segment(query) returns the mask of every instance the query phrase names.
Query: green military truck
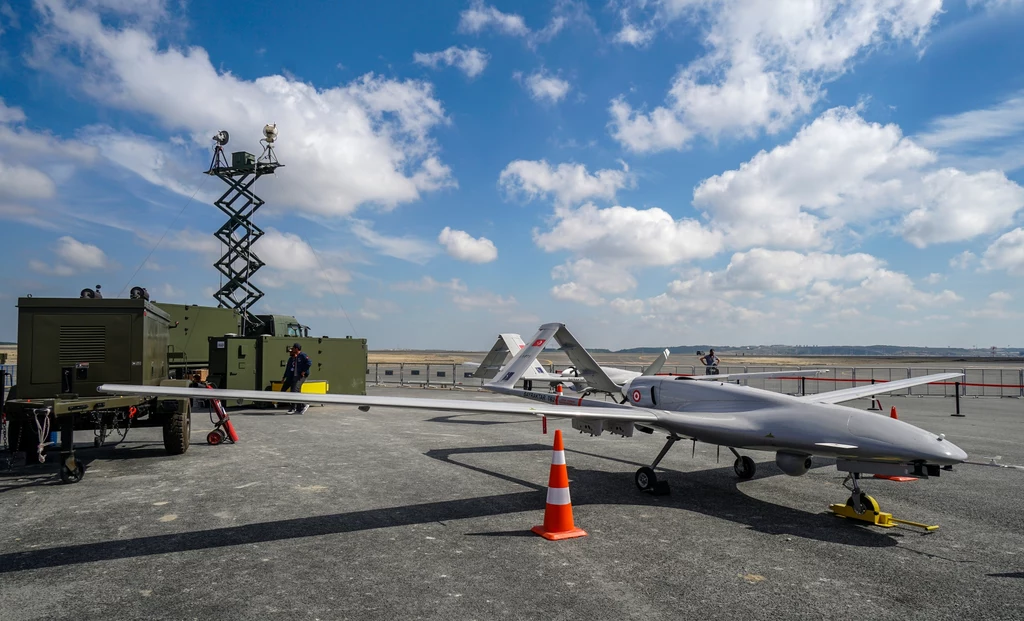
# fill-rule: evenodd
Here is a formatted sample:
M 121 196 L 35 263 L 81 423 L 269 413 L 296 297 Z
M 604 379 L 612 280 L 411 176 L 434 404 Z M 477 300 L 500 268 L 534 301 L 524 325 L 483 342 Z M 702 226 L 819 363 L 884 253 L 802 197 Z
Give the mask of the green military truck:
M 132 299 L 72 298 L 18 298 L 18 378 L 1 407 L 8 421 L 8 443 L 11 451 L 25 451 L 27 460 L 41 458 L 50 429 L 60 430 L 60 478 L 69 484 L 81 480 L 85 469 L 75 457 L 74 431 L 92 429 L 96 448 L 114 434 L 123 438 L 130 427 L 161 426 L 167 454 L 185 454 L 190 444 L 191 400 L 99 394 L 96 388 L 102 384 L 127 384 L 157 386 L 189 386 L 191 372 L 207 368 L 210 381 L 218 388 L 270 389 L 270 383 L 281 378 L 291 344 L 298 341 L 313 360 L 312 379 L 327 380 L 330 393 L 365 394 L 366 339 L 308 337 L 308 329 L 291 316 L 261 315 L 262 324 L 255 335 L 239 336 L 240 315 L 232 309 L 156 303 L 133 293 Z

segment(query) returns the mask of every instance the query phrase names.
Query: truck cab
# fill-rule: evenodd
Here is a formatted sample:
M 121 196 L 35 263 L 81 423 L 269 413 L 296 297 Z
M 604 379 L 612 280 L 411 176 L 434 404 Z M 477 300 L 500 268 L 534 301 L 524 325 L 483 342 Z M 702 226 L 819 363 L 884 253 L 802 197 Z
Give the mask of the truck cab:
M 276 315 L 256 315 L 257 319 L 263 323 L 260 327 L 252 331 L 248 332 L 248 336 L 259 336 L 263 335 L 270 336 L 295 337 L 309 337 L 309 327 L 304 325 L 300 324 L 296 318 L 292 316 Z

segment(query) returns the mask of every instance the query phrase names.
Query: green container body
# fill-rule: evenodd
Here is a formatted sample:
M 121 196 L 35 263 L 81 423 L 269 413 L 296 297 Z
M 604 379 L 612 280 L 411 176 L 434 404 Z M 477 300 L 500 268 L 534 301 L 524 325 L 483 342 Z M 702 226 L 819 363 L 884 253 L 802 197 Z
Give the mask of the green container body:
M 257 375 L 259 368 L 256 339 L 249 337 L 227 336 L 209 337 L 208 343 L 210 364 L 208 380 L 219 388 L 241 390 L 258 390 L 257 383 Z
M 283 377 L 289 354 L 288 348 L 296 342 L 300 343 L 304 352 L 311 357 L 310 380 L 327 380 L 329 394 L 366 394 L 365 384 L 367 356 L 366 340 L 350 338 L 275 336 L 264 335 L 257 337 L 213 337 L 209 339 L 210 381 L 220 388 L 267 391 L 273 381 L 280 381 Z
M 167 353 L 170 319 L 164 311 L 145 300 L 106 299 L 32 298 L 19 298 L 18 351 L 18 399 L 39 399 L 52 398 L 65 392 L 65 374 L 70 374 L 71 392 L 82 397 L 100 396 L 95 387 L 105 383 L 157 385 L 168 376 Z
M 297 342 L 301 344 L 302 351 L 310 357 L 312 364 L 309 380 L 327 380 L 329 394 L 366 395 L 367 350 L 365 339 L 348 338 L 308 337 L 306 338 L 261 336 L 262 360 L 261 390 L 269 388 L 271 381 L 282 380 L 289 355 L 288 348 Z
M 207 368 L 209 364 L 209 337 L 240 333 L 240 315 L 237 310 L 207 306 L 160 303 L 155 304 L 169 315 L 170 323 L 167 357 L 171 369 L 189 370 Z

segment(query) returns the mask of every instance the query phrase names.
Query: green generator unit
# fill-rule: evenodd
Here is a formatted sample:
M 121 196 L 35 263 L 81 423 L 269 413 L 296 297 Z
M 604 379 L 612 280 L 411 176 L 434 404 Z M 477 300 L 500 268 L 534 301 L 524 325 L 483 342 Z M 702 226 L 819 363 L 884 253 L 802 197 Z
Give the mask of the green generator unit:
M 184 454 L 189 446 L 191 411 L 189 399 L 101 394 L 95 389 L 102 384 L 126 384 L 152 386 L 188 386 L 187 381 L 168 379 L 169 367 L 167 359 L 170 323 L 168 314 L 145 299 L 107 299 L 87 297 L 77 299 L 24 297 L 18 299 L 18 383 L 11 389 L 3 409 L 8 419 L 7 433 L 12 451 L 24 451 L 27 463 L 37 456 L 38 428 L 45 421 L 61 431 L 59 454 L 61 480 L 67 483 L 80 482 L 86 470 L 75 454 L 75 430 L 93 429 L 93 445 L 99 448 L 110 435 L 126 436 L 129 428 L 162 426 L 165 450 L 170 455 Z
M 42 399 L 64 394 L 74 394 L 80 397 L 100 396 L 95 387 L 105 383 L 155 385 L 168 378 L 167 354 L 170 320 L 168 314 L 150 302 L 140 299 L 83 299 L 23 297 L 19 299 L 18 348 L 19 369 L 17 392 L 18 399 Z
M 241 316 L 238 310 L 208 306 L 156 303 L 157 307 L 169 315 L 169 342 L 167 352 L 168 364 L 173 376 L 180 378 L 187 378 L 190 371 L 209 368 L 209 337 L 241 333 Z
M 312 360 L 309 381 L 326 381 L 328 394 L 348 394 L 365 395 L 367 354 L 366 339 L 344 338 L 276 336 L 263 335 L 256 337 L 223 336 L 209 338 L 210 380 L 217 388 L 270 391 L 273 383 L 282 379 L 290 353 L 289 348 L 297 341 Z

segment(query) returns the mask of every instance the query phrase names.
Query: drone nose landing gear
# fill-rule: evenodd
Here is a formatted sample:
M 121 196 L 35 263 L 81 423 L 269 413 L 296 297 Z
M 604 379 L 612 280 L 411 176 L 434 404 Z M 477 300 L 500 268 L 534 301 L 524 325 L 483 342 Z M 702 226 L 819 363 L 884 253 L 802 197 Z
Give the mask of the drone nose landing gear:
M 843 483 L 845 488 L 847 481 L 852 481 L 852 494 L 845 504 L 833 504 L 828 507 L 834 514 L 840 517 L 862 521 L 885 528 L 890 528 L 901 524 L 923 529 L 930 532 L 938 529 L 939 525 L 932 525 L 894 518 L 891 513 L 882 512 L 876 500 L 872 497 L 861 491 L 858 481 L 859 473 L 850 473 Z

